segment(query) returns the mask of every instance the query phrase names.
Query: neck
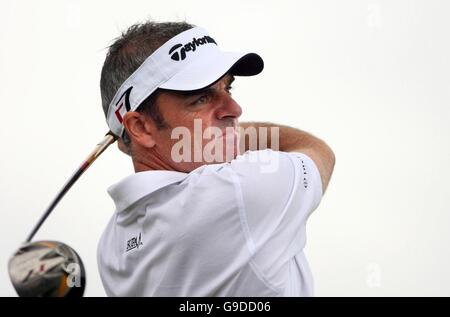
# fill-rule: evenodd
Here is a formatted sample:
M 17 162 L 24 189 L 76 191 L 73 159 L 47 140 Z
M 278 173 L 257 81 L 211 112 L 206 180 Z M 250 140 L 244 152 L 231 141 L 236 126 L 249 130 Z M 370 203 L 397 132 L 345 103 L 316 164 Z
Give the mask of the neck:
M 132 158 L 133 163 L 134 167 L 136 173 L 144 171 L 153 170 L 163 170 L 176 171 L 176 169 L 171 166 L 161 155 L 153 149 L 149 151 L 137 151 L 137 153 L 133 153 Z

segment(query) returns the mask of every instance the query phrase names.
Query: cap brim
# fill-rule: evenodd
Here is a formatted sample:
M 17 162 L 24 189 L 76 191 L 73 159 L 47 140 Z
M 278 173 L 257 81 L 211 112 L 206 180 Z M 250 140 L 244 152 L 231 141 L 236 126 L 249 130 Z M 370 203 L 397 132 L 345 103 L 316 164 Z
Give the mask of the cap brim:
M 213 54 L 206 59 L 199 59 L 193 62 L 180 72 L 176 74 L 166 82 L 159 86 L 159 88 L 182 91 L 191 91 L 201 89 L 209 86 L 228 73 L 237 76 L 251 76 L 259 74 L 264 69 L 264 63 L 262 59 L 258 54 L 252 53 L 244 53 L 224 52 L 218 51 L 217 54 Z

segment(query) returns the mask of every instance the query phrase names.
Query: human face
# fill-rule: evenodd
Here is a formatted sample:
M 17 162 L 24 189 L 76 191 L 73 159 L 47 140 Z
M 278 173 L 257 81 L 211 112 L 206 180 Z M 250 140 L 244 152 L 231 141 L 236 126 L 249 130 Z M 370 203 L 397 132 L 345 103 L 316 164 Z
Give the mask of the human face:
M 164 159 L 174 170 L 189 172 L 202 165 L 209 163 L 219 163 L 228 161 L 235 158 L 238 153 L 238 119 L 243 111 L 232 97 L 230 91 L 234 76 L 226 75 L 212 85 L 197 92 L 179 92 L 165 91 L 161 92 L 156 101 L 162 116 L 168 128 L 159 130 L 153 134 L 156 149 L 159 157 Z M 188 156 L 186 152 L 191 152 Z

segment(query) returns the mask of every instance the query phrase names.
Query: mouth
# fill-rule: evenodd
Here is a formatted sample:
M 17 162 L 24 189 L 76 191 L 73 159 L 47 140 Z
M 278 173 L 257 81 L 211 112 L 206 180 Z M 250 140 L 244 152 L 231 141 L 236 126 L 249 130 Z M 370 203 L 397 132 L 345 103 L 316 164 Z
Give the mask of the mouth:
M 221 132 L 223 133 L 216 139 L 223 139 L 229 141 L 231 141 L 237 138 L 237 129 L 236 129 L 229 128 Z
M 233 135 L 237 134 L 237 127 L 235 126 L 230 126 L 223 129 L 222 130 L 222 134 L 221 136 Z

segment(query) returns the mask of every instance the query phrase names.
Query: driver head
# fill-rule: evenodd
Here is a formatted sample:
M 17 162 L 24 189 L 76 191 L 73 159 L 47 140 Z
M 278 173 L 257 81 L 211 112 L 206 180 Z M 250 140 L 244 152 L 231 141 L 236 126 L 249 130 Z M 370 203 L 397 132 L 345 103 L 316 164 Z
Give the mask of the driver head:
M 8 270 L 11 281 L 17 293 L 21 297 L 80 297 L 83 295 L 85 286 L 85 270 L 82 261 L 76 252 L 70 247 L 60 242 L 54 241 L 37 241 L 22 245 L 18 251 L 13 255 L 9 261 Z

